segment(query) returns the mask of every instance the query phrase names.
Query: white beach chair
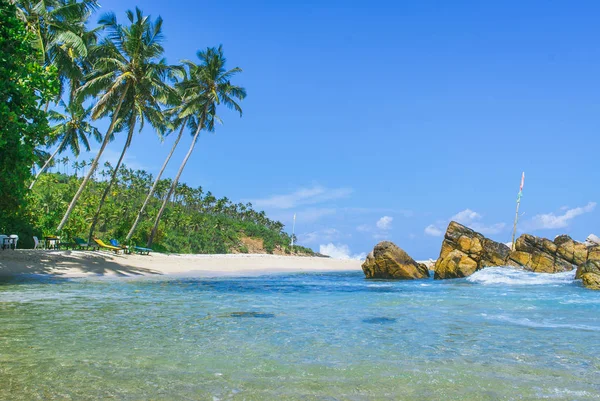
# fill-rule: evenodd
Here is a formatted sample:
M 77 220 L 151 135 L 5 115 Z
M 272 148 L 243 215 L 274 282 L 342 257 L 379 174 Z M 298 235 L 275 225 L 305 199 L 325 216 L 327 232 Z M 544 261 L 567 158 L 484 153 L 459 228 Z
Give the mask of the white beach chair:
M 34 249 L 37 249 L 40 244 L 40 242 L 38 238 L 36 237 L 38 236 L 33 236 L 34 245 Z
M 15 234 L 11 235 L 10 234 L 11 244 L 13 248 L 13 249 L 17 249 L 17 245 L 19 237 L 18 235 L 13 235 Z

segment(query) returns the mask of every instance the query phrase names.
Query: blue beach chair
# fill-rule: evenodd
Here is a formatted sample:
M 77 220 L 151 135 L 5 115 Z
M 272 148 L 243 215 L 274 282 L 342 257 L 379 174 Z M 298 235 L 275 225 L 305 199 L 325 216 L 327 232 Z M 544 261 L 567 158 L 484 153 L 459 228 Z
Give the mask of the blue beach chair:
M 133 247 L 133 248 L 135 252 L 144 255 L 149 255 L 153 250 L 149 248 L 140 247 L 136 246 Z

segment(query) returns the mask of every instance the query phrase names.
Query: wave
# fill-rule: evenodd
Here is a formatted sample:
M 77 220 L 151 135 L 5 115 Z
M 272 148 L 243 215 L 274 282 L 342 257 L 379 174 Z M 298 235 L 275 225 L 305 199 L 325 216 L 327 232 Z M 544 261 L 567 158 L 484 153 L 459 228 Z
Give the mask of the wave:
M 489 267 L 476 272 L 467 278 L 469 282 L 487 285 L 503 284 L 504 285 L 560 285 L 569 284 L 573 282 L 575 275 L 575 270 L 566 272 L 552 274 L 546 273 L 534 273 L 510 267 Z
M 502 315 L 491 317 L 486 316 L 485 317 L 491 320 L 495 320 L 520 326 L 523 326 L 533 328 L 565 329 L 579 330 L 584 331 L 600 331 L 600 326 L 595 326 L 576 324 L 567 324 L 555 323 L 548 321 L 534 321 L 527 318 L 513 318 L 508 316 Z

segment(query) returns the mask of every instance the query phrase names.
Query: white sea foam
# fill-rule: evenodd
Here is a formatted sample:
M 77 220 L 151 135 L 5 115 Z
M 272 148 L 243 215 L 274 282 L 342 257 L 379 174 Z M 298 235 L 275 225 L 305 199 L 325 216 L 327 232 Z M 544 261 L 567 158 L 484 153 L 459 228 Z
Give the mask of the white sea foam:
M 481 270 L 468 277 L 466 281 L 487 285 L 493 285 L 497 284 L 508 285 L 559 285 L 571 283 L 574 279 L 575 271 L 565 272 L 553 274 L 543 273 L 534 273 L 510 267 L 490 267 Z

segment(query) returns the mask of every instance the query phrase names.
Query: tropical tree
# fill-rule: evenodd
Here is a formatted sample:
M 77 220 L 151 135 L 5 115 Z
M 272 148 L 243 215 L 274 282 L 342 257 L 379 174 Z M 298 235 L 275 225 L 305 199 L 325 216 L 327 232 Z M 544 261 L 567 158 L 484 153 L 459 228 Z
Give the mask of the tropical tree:
M 173 77 L 173 68 L 167 65 L 165 59 L 161 57 L 163 53 L 162 19 L 159 17 L 153 22 L 136 7 L 135 13 L 127 10 L 127 15 L 130 25 L 126 27 L 118 24 L 114 14 L 107 14 L 100 21 L 108 32 L 108 39 L 99 48 L 100 57 L 95 65 L 94 76 L 80 89 L 83 94 L 96 96 L 99 91 L 105 96 L 114 99 L 111 92 L 125 85 L 122 89 L 126 94 L 120 106 L 122 128 L 127 129 L 127 138 L 110 180 L 100 200 L 90 228 L 89 239 L 91 241 L 101 210 L 122 163 L 125 155 L 132 141 L 137 122 L 141 132 L 147 120 L 162 135 L 168 125 L 160 106 L 166 102 L 172 90 L 165 80 Z
M 89 136 L 99 142 L 102 140 L 102 136 L 98 129 L 88 122 L 91 110 L 83 107 L 80 103 L 74 102 L 67 106 L 60 100 L 59 105 L 66 110 L 66 115 L 51 109 L 48 113 L 49 120 L 53 121 L 57 123 L 52 129 L 51 134 L 51 139 L 48 145 L 53 145 L 59 142 L 59 145 L 37 173 L 29 188 L 32 189 L 39 177 L 53 161 L 56 155 L 68 149 L 70 149 L 74 156 L 79 156 L 82 145 L 86 151 L 90 151 Z
M 82 78 L 81 65 L 88 55 L 89 48 L 96 42 L 97 28 L 90 31 L 86 28 L 86 23 L 91 13 L 99 7 L 97 0 L 20 0 L 16 1 L 18 17 L 23 20 L 31 34 L 31 44 L 37 50 L 38 62 L 45 66 L 53 65 L 57 67 L 60 87 L 57 99 L 61 96 L 66 82 L 70 81 L 72 86 L 71 93 L 75 90 L 75 83 Z
M 34 149 L 46 141 L 50 130 L 45 114 L 38 107 L 56 95 L 58 85 L 54 68 L 44 69 L 35 60 L 36 51 L 31 47 L 30 40 L 32 34 L 27 32 L 25 25 L 17 18 L 15 5 L 10 1 L 0 0 L 0 76 L 2 80 L 0 87 L 0 178 L 0 231 L 13 230 L 26 203 L 27 183 L 31 178 L 31 167 L 39 155 Z
M 176 84 L 183 93 L 183 101 L 178 110 L 178 118 L 182 119 L 188 116 L 187 124 L 194 132 L 190 147 L 166 196 L 156 217 L 153 227 L 146 246 L 150 247 L 157 232 L 160 220 L 168 202 L 176 187 L 183 170 L 193 151 L 201 130 L 213 131 L 215 121 L 221 121 L 216 113 L 217 107 L 222 103 L 229 108 L 235 110 L 242 116 L 242 109 L 234 99 L 242 100 L 247 96 L 244 88 L 231 84 L 230 79 L 242 70 L 237 67 L 230 70 L 225 69 L 226 59 L 221 45 L 217 48 L 209 48 L 196 54 L 201 63 L 197 64 L 188 60 L 182 61 L 188 70 L 189 79 Z
M 153 121 L 161 117 L 158 96 L 160 91 L 166 86 L 163 78 L 169 68 L 162 57 L 163 51 L 162 19 L 158 17 L 155 22 L 150 21 L 149 17 L 144 15 L 140 9 L 136 8 L 135 13 L 129 10 L 125 13 L 131 25 L 125 26 L 118 24 L 114 13 L 104 14 L 98 23 L 107 30 L 107 35 L 93 51 L 94 68 L 87 78 L 85 83 L 77 92 L 80 98 L 91 96 L 97 99 L 92 109 L 92 119 L 110 116 L 111 121 L 100 148 L 57 228 L 58 233 L 64 228 L 78 200 L 97 167 L 99 160 L 107 146 L 118 122 L 121 128 L 128 128 L 128 136 L 119 161 L 121 162 L 131 141 L 137 119 L 141 119 L 142 127 L 144 117 L 150 117 Z M 145 102 L 149 102 L 141 109 L 136 109 Z
M 179 127 L 178 133 L 169 153 L 166 158 L 149 191 L 126 237 L 125 242 L 129 242 L 131 239 L 141 219 L 146 208 L 153 196 L 164 172 L 181 138 L 187 122 L 190 116 L 183 116 L 182 118 L 178 118 L 177 113 L 178 107 L 176 107 L 167 111 L 167 115 L 175 115 L 172 124 L 175 128 Z M 183 93 L 178 87 L 177 90 L 173 95 L 176 103 L 179 105 L 183 102 Z M 183 79 L 187 79 L 187 75 L 186 77 Z

